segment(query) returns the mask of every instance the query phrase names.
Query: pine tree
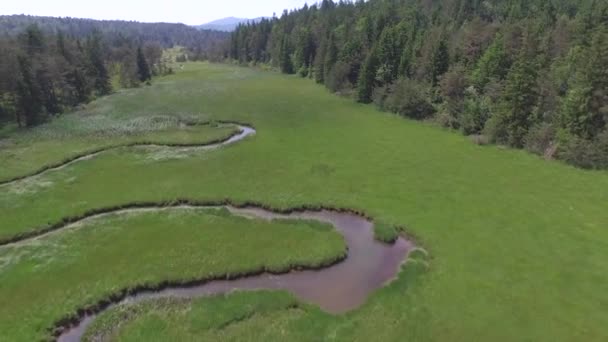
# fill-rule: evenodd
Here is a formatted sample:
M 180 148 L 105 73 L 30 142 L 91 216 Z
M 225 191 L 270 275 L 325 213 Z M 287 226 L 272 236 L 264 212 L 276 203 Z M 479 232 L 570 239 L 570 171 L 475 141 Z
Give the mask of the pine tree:
M 68 49 L 66 45 L 65 39 L 62 31 L 58 31 L 57 34 L 57 49 L 59 53 L 68 63 L 72 63 L 73 61 L 72 55 L 70 51 Z
M 522 148 L 525 136 L 535 120 L 532 115 L 538 96 L 537 83 L 536 85 L 538 72 L 535 60 L 536 53 L 532 46 L 523 46 L 518 58 L 512 68 L 507 77 L 506 84 L 502 97 L 502 121 L 505 126 L 504 128 L 507 134 L 508 143 L 512 146 Z
M 573 134 L 586 139 L 592 139 L 605 129 L 608 121 L 608 72 L 607 68 L 608 62 L 608 30 L 600 30 L 593 35 L 591 48 L 582 57 L 578 62 L 581 66 L 577 72 L 562 105 L 561 113 L 562 126 L 568 129 Z
M 327 40 L 322 38 L 319 48 L 316 53 L 314 61 L 314 77 L 316 82 L 320 84 L 324 83 L 324 79 L 325 69 L 324 62 L 327 49 Z
M 137 71 L 140 82 L 145 82 L 150 80 L 151 79 L 151 75 L 149 67 L 145 57 L 141 48 L 142 47 L 138 47 L 137 52 Z
M 324 80 L 327 81 L 329 74 L 338 60 L 338 51 L 334 37 L 332 33 L 329 38 L 327 46 L 327 50 L 324 57 Z
M 403 50 L 400 59 L 399 65 L 399 69 L 398 73 L 400 76 L 409 77 L 411 76 L 411 66 L 413 58 L 412 55 L 412 49 L 408 46 L 406 46 Z
M 370 103 L 372 99 L 372 95 L 375 83 L 376 74 L 379 62 L 377 56 L 375 49 L 373 49 L 368 55 L 360 73 L 359 78 L 358 85 L 357 100 L 362 103 Z
M 595 136 L 608 125 L 608 25 L 596 31 L 593 37 L 589 61 L 590 65 L 589 69 L 590 81 L 592 89 L 591 106 L 591 110 L 593 117 L 590 121 L 592 127 L 590 130 L 590 135 Z M 605 9 L 605 19 L 608 20 L 608 4 Z
M 378 69 L 379 79 L 387 85 L 397 78 L 399 69 L 400 61 L 398 38 L 393 28 L 387 27 L 382 32 L 379 39 L 377 47 L 378 56 L 378 60 L 381 61 Z
M 431 80 L 433 86 L 437 85 L 440 76 L 447 72 L 449 68 L 449 62 L 450 64 L 448 47 L 446 42 L 443 38 L 439 44 L 433 55 L 432 60 Z
M 562 125 L 572 134 L 583 137 L 588 137 L 586 133 L 587 129 L 587 123 L 590 116 L 588 111 L 591 98 L 592 89 L 587 79 L 579 72 L 575 77 L 575 79 L 562 103 L 561 113 Z
M 44 44 L 44 38 L 42 33 L 39 27 L 35 24 L 27 27 L 24 34 L 21 38 L 24 51 L 29 56 L 33 56 L 38 54 L 42 54 L 46 48 Z
M 294 73 L 292 60 L 291 59 L 291 54 L 289 45 L 288 38 L 287 36 L 284 36 L 281 44 L 280 53 L 280 66 L 281 72 L 288 74 L 292 74 Z
M 50 64 L 47 55 L 48 51 L 44 43 L 45 38 L 37 25 L 30 25 L 21 38 L 21 43 L 22 49 L 25 54 L 19 58 L 18 63 L 21 75 L 17 85 L 17 93 L 19 99 L 17 109 L 21 116 L 25 118 L 25 123 L 28 127 L 42 122 L 46 113 L 54 114 L 60 112 L 60 108 L 59 101 L 56 94 L 54 80 L 62 76 L 52 73 L 56 71 Z
M 312 38 L 308 28 L 299 31 L 297 37 L 295 53 L 295 68 L 302 77 L 306 77 L 308 74 L 310 57 L 313 51 L 313 47 Z
M 75 65 L 66 77 L 68 82 L 73 90 L 73 94 L 74 102 L 72 105 L 85 102 L 89 99 L 90 93 L 90 89 L 89 84 L 86 77 L 86 73 L 84 69 L 79 65 Z
M 32 126 L 42 122 L 43 104 L 42 95 L 34 76 L 33 73 L 31 61 L 25 56 L 18 56 L 19 78 L 17 82 L 16 93 L 16 110 L 17 120 L 19 125 Z
M 509 71 L 509 60 L 504 48 L 502 37 L 498 36 L 488 48 L 477 63 L 477 67 L 472 74 L 472 82 L 480 92 L 492 78 L 499 80 L 503 79 Z
M 110 82 L 110 77 L 105 65 L 103 57 L 103 52 L 101 39 L 101 33 L 98 31 L 94 31 L 87 41 L 87 52 L 89 61 L 88 66 L 90 76 L 94 80 L 93 84 L 95 89 L 99 95 L 105 95 L 110 93 L 112 89 Z

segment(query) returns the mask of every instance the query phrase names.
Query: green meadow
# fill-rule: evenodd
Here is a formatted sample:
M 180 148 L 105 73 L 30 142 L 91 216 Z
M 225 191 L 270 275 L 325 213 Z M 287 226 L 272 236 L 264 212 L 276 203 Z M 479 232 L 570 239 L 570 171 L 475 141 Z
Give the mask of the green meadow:
M 22 139 L 17 131 L 5 130 L 0 149 L 0 180 L 30 173 L 84 151 L 133 141 L 206 142 L 233 134 L 234 126 L 184 126 L 180 122 L 238 122 L 254 126 L 258 133 L 234 144 L 210 151 L 131 147 L 112 149 L 87 160 L 16 183 L 0 186 L 0 239 L 38 230 L 89 211 L 140 202 L 170 202 L 175 200 L 253 202 L 280 209 L 320 205 L 362 211 L 384 225 L 375 231 L 378 239 L 392 241 L 398 227 L 429 253 L 426 262 L 407 263 L 397 280 L 370 296 L 365 305 L 344 315 L 331 316 L 282 292 L 238 293 L 190 301 L 165 300 L 109 310 L 92 326 L 88 336 L 99 334 L 115 340 L 192 340 L 489 341 L 600 341 L 608 339 L 608 172 L 586 171 L 512 149 L 475 145 L 465 137 L 426 123 L 411 121 L 332 95 L 312 81 L 248 68 L 191 62 L 175 74 L 157 79 L 152 85 L 107 96 L 41 127 Z M 167 280 L 200 279 L 210 274 L 252 271 L 263 265 L 283 269 L 295 264 L 312 265 L 336 258 L 345 249 L 342 239 L 329 228 L 319 229 L 308 223 L 253 221 L 210 213 L 169 213 L 161 211 L 132 216 L 104 218 L 21 245 L 0 247 L 0 340 L 25 341 L 49 338 L 53 323 L 108 295 L 134 286 Z M 117 329 L 112 325 L 125 315 L 129 317 Z M 132 131 L 118 128 L 135 121 Z
M 153 286 L 167 280 L 178 283 L 196 279 L 216 278 L 226 274 L 236 275 L 266 270 L 277 272 L 289 270 L 295 267 L 315 267 L 329 263 L 343 256 L 346 247 L 340 235 L 327 226 L 301 221 L 277 221 L 269 222 L 233 216 L 223 209 L 174 209 L 146 211 L 109 215 L 54 234 L 17 244 L 0 248 L 0 296 L 3 304 L 0 308 L 0 331 L 7 340 L 33 341 L 49 338 L 50 334 L 45 328 L 52 327 L 55 322 L 69 315 L 76 315 L 78 309 L 91 307 L 121 290 L 143 285 Z

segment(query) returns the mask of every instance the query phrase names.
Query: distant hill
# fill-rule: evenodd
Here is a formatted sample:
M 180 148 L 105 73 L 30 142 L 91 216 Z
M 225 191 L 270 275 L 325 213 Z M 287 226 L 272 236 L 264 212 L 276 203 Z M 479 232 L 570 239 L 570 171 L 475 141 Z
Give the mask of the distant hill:
M 261 17 L 250 19 L 245 18 L 227 17 L 228 18 L 219 19 L 202 25 L 196 26 L 198 29 L 205 30 L 214 30 L 228 32 L 234 31 L 239 24 L 249 22 L 256 23 L 260 21 L 266 17 Z

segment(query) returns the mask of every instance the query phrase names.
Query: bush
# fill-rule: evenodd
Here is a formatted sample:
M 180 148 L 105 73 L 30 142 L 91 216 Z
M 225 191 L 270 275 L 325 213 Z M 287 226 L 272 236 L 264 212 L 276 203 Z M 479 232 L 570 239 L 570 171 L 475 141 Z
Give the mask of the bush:
M 483 133 L 488 139 L 489 142 L 493 143 L 504 144 L 508 144 L 509 138 L 509 134 L 507 130 L 505 121 L 500 113 L 491 116 L 486 122 L 484 126 Z
M 384 223 L 378 222 L 374 224 L 374 236 L 376 240 L 386 243 L 394 243 L 398 239 L 399 235 L 398 231 L 394 227 Z
M 552 149 L 555 145 L 555 139 L 556 133 L 554 128 L 551 124 L 547 123 L 542 123 L 532 127 L 524 139 L 525 149 L 533 153 L 540 155 L 544 155 L 548 157 L 552 157 L 553 153 Z
M 8 95 L 9 94 L 5 94 L 1 96 L 0 97 L 0 124 L 7 122 L 14 119 L 15 115 L 15 108 L 13 98 Z
M 435 110 L 428 99 L 428 88 L 425 84 L 416 82 L 406 78 L 401 78 L 383 90 L 379 90 L 374 93 L 374 101 L 379 104 L 381 109 L 393 112 L 414 119 L 424 119 L 433 115 Z
M 593 169 L 604 169 L 608 168 L 608 130 L 605 130 L 592 140 L 569 136 L 569 139 L 562 137 L 562 141 L 566 141 L 560 149 L 559 152 L 559 157 L 569 163 L 582 168 Z
M 381 87 L 377 87 L 373 90 L 372 97 L 372 101 L 378 108 L 382 110 L 387 110 L 384 106 L 385 101 L 389 94 L 389 88 L 386 86 L 379 86 Z
M 461 126 L 460 125 L 458 118 L 453 115 L 449 109 L 446 109 L 444 105 L 441 105 L 441 106 L 438 112 L 435 117 L 435 122 L 439 125 L 443 127 L 454 128 L 452 129 L 457 129 Z
M 464 109 L 464 100 L 467 89 L 466 70 L 462 64 L 456 64 L 446 73 L 441 78 L 439 84 L 439 92 L 441 100 L 441 106 L 440 113 L 437 118 L 437 122 L 443 126 L 458 129 L 460 126 L 459 119 Z
M 300 77 L 304 78 L 308 76 L 309 69 L 308 67 L 303 65 L 303 66 L 300 67 L 297 73 Z
M 338 92 L 346 90 L 350 91 L 354 88 L 349 80 L 350 71 L 351 73 L 350 67 L 347 63 L 341 62 L 337 62 L 329 72 L 325 81 L 327 88 L 332 92 Z
M 483 96 L 478 95 L 476 91 L 472 86 L 467 91 L 467 95 L 464 104 L 464 108 L 459 118 L 459 125 L 462 131 L 465 135 L 478 134 L 483 130 L 489 118 L 491 117 L 490 100 Z
M 484 145 L 488 145 L 490 142 L 487 136 L 479 134 L 475 134 L 469 136 L 471 140 L 474 144 L 482 146 Z

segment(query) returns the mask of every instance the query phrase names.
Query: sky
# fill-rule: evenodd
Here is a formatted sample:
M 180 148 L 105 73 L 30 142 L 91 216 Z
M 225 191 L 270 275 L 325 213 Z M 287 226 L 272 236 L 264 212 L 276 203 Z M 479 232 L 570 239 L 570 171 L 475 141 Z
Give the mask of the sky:
M 1 0 L 0 15 L 20 14 L 101 19 L 132 20 L 146 22 L 178 22 L 190 25 L 195 25 L 230 16 L 246 18 L 253 18 L 263 16 L 271 16 L 275 12 L 279 17 L 284 9 L 292 9 L 302 7 L 307 1 L 310 5 L 317 0 L 177 0 L 98 0 L 94 1 L 86 0 Z

